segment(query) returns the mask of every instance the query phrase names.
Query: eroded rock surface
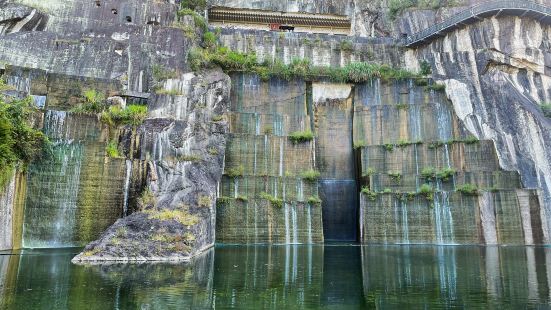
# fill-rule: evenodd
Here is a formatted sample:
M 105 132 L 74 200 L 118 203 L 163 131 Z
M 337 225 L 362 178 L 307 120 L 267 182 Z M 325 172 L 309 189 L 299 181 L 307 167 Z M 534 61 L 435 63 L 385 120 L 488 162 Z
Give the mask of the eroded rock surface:
M 140 156 L 148 162 L 147 190 L 142 199 L 142 210 L 119 220 L 96 241 L 87 246 L 82 253 L 75 257 L 73 261 L 102 261 L 117 260 L 121 261 L 148 260 L 187 260 L 214 244 L 215 208 L 217 193 L 217 186 L 222 174 L 225 145 L 226 121 L 217 118 L 227 111 L 230 85 L 228 76 L 217 70 L 197 75 L 187 74 L 176 80 L 168 80 L 164 87 L 180 93 L 176 95 L 158 95 L 152 99 L 151 107 L 154 117 L 148 118 L 140 129 L 139 138 L 141 142 Z M 169 107 L 174 105 L 185 110 L 181 114 L 173 113 Z

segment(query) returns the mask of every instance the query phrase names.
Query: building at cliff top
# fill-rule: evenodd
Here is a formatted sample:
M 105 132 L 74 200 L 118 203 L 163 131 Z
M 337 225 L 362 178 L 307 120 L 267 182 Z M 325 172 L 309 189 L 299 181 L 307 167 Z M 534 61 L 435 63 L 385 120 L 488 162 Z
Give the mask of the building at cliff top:
M 293 12 L 294 13 L 263 10 L 244 9 L 221 7 L 213 7 L 208 10 L 208 20 L 210 25 L 216 27 L 224 27 L 240 29 L 250 29 L 272 31 L 284 31 L 346 35 L 350 35 L 351 29 L 351 22 L 348 16 L 333 15 L 325 14 L 316 14 Z

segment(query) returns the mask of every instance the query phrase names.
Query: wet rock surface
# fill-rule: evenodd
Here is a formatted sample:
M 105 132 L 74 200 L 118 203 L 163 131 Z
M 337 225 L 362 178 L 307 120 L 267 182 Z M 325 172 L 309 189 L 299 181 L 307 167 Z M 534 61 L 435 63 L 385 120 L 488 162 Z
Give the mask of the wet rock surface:
M 180 91 L 187 94 L 187 112 L 178 119 L 172 114 L 161 114 L 147 120 L 140 129 L 141 148 L 140 153 L 141 159 L 148 162 L 147 188 L 141 202 L 143 209 L 119 220 L 96 241 L 87 246 L 82 253 L 75 257 L 73 261 L 91 261 L 116 260 L 120 261 L 149 260 L 186 260 L 214 245 L 216 189 L 222 173 L 227 125 L 225 121 L 212 121 L 213 116 L 224 114 L 228 108 L 230 83 L 228 76 L 218 71 L 210 71 L 196 76 L 188 74 L 182 80 L 190 79 Z M 159 107 L 163 102 L 170 103 L 170 96 L 157 96 L 152 105 Z

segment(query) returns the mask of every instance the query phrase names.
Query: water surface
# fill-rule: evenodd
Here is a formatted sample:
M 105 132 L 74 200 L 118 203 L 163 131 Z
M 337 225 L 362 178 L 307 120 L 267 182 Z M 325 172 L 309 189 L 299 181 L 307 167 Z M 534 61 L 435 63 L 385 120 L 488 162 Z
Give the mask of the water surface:
M 282 309 L 350 309 L 383 308 L 387 309 L 420 308 L 549 308 L 551 273 L 551 248 L 517 247 L 462 247 L 416 246 L 293 245 L 289 246 L 218 246 L 190 264 L 138 264 L 99 266 L 79 266 L 71 264 L 70 260 L 79 249 L 28 250 L 4 252 L 0 256 L 0 308 L 7 309 L 195 309 L 214 308 L 259 309 L 263 308 Z

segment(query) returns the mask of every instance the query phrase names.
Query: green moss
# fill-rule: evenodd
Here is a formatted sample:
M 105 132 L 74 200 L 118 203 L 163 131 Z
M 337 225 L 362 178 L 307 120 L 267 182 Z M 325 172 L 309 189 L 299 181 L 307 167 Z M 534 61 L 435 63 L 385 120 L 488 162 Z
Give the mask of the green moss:
M 219 152 L 217 148 L 215 147 L 210 147 L 207 149 L 207 153 L 210 155 L 215 156 L 219 154 Z
M 2 76 L 1 78 L 0 76 L 0 91 L 5 91 L 12 90 L 16 89 L 12 86 L 7 84 Z
M 243 71 L 256 73 L 264 79 L 271 77 L 277 77 L 289 80 L 296 78 L 301 78 L 307 80 L 318 80 L 325 77 L 333 82 L 341 83 L 345 82 L 356 83 L 366 82 L 374 78 L 380 78 L 384 80 L 412 78 L 418 75 L 403 69 L 393 68 L 389 66 L 371 63 L 359 62 L 350 63 L 343 67 L 335 67 L 313 66 L 309 59 L 293 59 L 289 65 L 277 60 L 273 62 L 266 61 L 262 63 L 258 62 L 255 54 L 246 54 L 232 51 L 224 47 L 219 47 L 215 49 L 192 49 L 188 55 L 188 60 L 193 70 L 197 71 L 203 68 L 208 68 L 214 65 L 218 65 L 227 72 L 232 71 Z
M 392 189 L 388 188 L 385 188 L 382 193 L 384 194 L 388 194 L 392 193 Z
M 414 80 L 415 85 L 418 86 L 428 86 L 429 82 L 429 80 L 425 78 L 418 78 Z M 421 70 L 421 75 L 422 73 L 422 68 Z
M 375 201 L 377 198 L 378 194 L 375 192 L 370 190 L 368 186 L 362 188 L 361 193 L 365 195 L 367 199 L 372 200 L 370 201 Z
M 173 90 L 159 89 L 155 89 L 155 93 L 158 95 L 164 95 L 175 96 L 179 96 L 183 95 L 181 91 L 172 89 Z
M 340 42 L 340 49 L 343 51 L 352 51 L 354 48 L 354 46 L 352 42 L 348 40 L 344 40 Z
M 206 9 L 207 1 L 205 0 L 182 0 L 180 4 L 182 9 L 200 10 L 204 10 Z
M 200 157 L 196 155 L 180 155 L 182 156 L 177 156 L 176 159 L 177 161 L 186 162 L 196 162 L 201 161 L 201 157 Z
M 354 144 L 353 148 L 357 150 L 358 149 L 360 149 L 367 146 L 367 143 L 365 141 L 361 140 L 354 142 Z
M 436 169 L 432 167 L 426 167 L 422 169 L 421 174 L 422 178 L 426 179 L 427 180 L 431 180 L 435 179 L 436 175 Z
M 212 49 L 216 47 L 217 43 L 217 39 L 216 35 L 212 32 L 208 31 L 203 34 L 203 45 L 207 48 Z
M 434 149 L 442 147 L 446 144 L 445 143 L 441 141 L 434 141 L 436 142 L 431 142 L 428 146 L 429 149 Z
M 436 173 L 436 177 L 444 181 L 448 181 L 451 177 L 455 175 L 456 171 L 454 168 L 444 168 Z
M 119 148 L 118 147 L 118 143 L 115 141 L 111 141 L 107 144 L 106 149 L 106 153 L 108 157 L 113 158 L 122 158 L 122 156 L 120 154 Z
M 198 205 L 201 207 L 210 207 L 211 203 L 211 201 L 210 197 L 203 195 L 198 197 Z
M 430 75 L 432 72 L 432 68 L 430 64 L 425 60 L 422 60 L 420 64 L 420 74 L 424 76 Z
M 395 105 L 398 110 L 406 110 L 408 109 L 410 105 L 408 104 L 397 104 Z
M 307 171 L 306 171 L 301 174 L 302 179 L 309 182 L 316 182 L 319 178 L 321 173 L 312 169 L 311 169 Z
M 307 200 L 307 201 L 309 205 L 318 206 L 322 204 L 322 200 L 319 197 L 315 196 L 310 196 Z
M 434 199 L 434 190 L 432 186 L 428 184 L 424 184 L 420 187 L 419 192 L 419 194 L 425 197 L 425 199 L 430 201 Z
M 282 199 L 277 198 L 265 192 L 261 192 L 263 193 L 260 193 L 260 198 L 266 200 L 270 202 L 270 203 L 273 207 L 282 208 L 284 203 Z
M 85 102 L 71 109 L 70 112 L 76 113 L 89 114 L 96 114 L 102 112 L 106 107 L 105 96 L 101 93 L 96 90 L 92 89 L 87 89 L 82 94 L 83 99 L 84 97 Z
M 475 144 L 480 142 L 480 141 L 476 136 L 470 135 L 472 136 L 469 136 L 462 140 L 465 144 Z
M 156 198 L 153 193 L 149 188 L 148 188 L 143 191 L 138 199 L 138 206 L 139 204 L 141 210 L 143 210 L 148 207 L 153 207 L 155 206 L 157 202 Z
M 248 197 L 243 195 L 238 195 L 236 198 L 236 200 L 243 202 L 247 202 L 248 201 Z
M 147 116 L 147 106 L 141 105 L 127 105 L 124 109 L 118 106 L 112 106 L 106 111 L 101 114 L 101 121 L 112 126 L 131 125 L 136 126 L 142 124 L 145 120 Z
M 242 177 L 244 174 L 244 168 L 241 164 L 240 166 L 226 169 L 225 173 L 228 177 L 233 178 Z
M 478 195 L 479 191 L 478 192 L 478 187 L 474 184 L 467 183 L 456 187 L 456 191 L 460 192 L 465 195 Z
M 294 144 L 308 142 L 314 139 L 314 134 L 309 130 L 305 130 L 307 131 L 298 131 L 294 132 L 289 135 L 289 138 Z
M 384 147 L 386 151 L 391 152 L 393 152 L 394 148 L 394 144 L 384 144 L 383 147 Z
M 413 144 L 413 143 L 409 141 L 404 139 L 400 139 L 397 143 L 397 147 L 402 148 L 406 147 L 412 144 Z
M 212 121 L 215 122 L 220 122 L 224 120 L 225 119 L 224 115 L 215 115 L 212 117 Z
M 401 183 L 401 173 L 397 171 L 398 172 L 393 172 L 389 171 L 388 174 L 390 176 L 394 183 L 399 184 Z
M 224 196 L 222 196 L 217 199 L 217 207 L 227 206 L 230 205 L 230 204 L 232 200 L 230 197 Z
M 374 174 L 375 174 L 375 169 L 371 167 L 367 167 L 369 168 L 364 172 L 362 176 L 364 177 L 368 177 Z

